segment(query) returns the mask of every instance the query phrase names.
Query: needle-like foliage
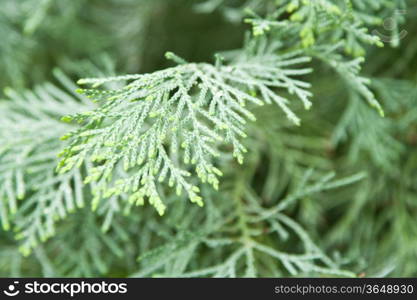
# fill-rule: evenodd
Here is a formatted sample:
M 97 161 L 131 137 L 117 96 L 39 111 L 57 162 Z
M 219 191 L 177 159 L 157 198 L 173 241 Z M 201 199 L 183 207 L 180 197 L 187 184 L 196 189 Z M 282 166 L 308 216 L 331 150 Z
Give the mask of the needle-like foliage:
M 412 0 L 176 0 L 70 0 L 2 0 L 0 7 L 0 199 L 0 276 L 145 277 L 185 277 L 376 276 L 416 276 L 417 230 L 417 173 L 417 76 L 416 7 Z
M 309 68 L 294 69 L 297 65 L 310 61 L 310 58 L 291 53 L 280 56 L 273 53 L 278 50 L 263 44 L 264 49 L 257 48 L 255 54 L 246 55 L 227 65 L 191 64 L 187 63 L 151 74 L 127 76 L 103 79 L 83 79 L 80 83 L 89 83 L 98 86 L 107 82 L 126 80 L 131 81 L 124 88 L 113 90 L 82 90 L 80 91 L 101 104 L 97 110 L 82 113 L 64 119 L 74 120 L 83 124 L 82 128 L 64 137 L 72 139 L 70 145 L 62 154 L 61 174 L 84 163 L 97 163 L 84 182 L 98 181 L 93 206 L 97 206 L 100 199 L 124 193 L 132 194 L 128 200 L 142 205 L 145 195 L 162 216 L 165 210 L 165 205 L 158 192 L 158 182 L 168 181 L 169 186 L 174 186 L 178 195 L 184 190 L 191 202 L 203 205 L 198 188 L 189 178 L 191 174 L 187 165 L 191 165 L 194 172 L 203 182 L 207 182 L 218 189 L 221 172 L 214 164 L 214 158 L 220 156 L 218 146 L 222 144 L 229 145 L 238 162 L 243 163 L 243 155 L 247 150 L 240 140 L 246 136 L 245 127 L 248 120 L 254 121 L 255 117 L 250 110 L 250 105 L 277 104 L 291 121 L 299 126 L 300 120 L 288 106 L 289 100 L 277 94 L 274 89 L 283 89 L 299 98 L 307 109 L 311 107 L 309 85 L 295 77 L 312 72 Z M 123 164 L 125 171 L 129 172 L 127 177 L 112 181 L 113 170 L 119 163 Z M 168 52 L 167 56 L 181 62 L 179 58 Z

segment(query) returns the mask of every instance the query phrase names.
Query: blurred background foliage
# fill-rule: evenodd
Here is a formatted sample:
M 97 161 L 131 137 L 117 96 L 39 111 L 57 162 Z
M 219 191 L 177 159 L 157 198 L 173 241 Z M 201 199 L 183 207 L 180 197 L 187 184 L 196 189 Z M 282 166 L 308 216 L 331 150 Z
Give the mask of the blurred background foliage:
M 249 136 L 244 143 L 250 149 L 243 166 L 233 163 L 227 153 L 220 163 L 225 174 L 218 192 L 204 186 L 202 190 L 206 203 L 204 208 L 196 207 L 180 196 L 165 192 L 165 201 L 172 204 L 167 214 L 160 218 L 151 206 L 133 207 L 123 205 L 120 199 L 112 198 L 94 213 L 88 207 L 91 196 L 87 187 L 81 209 L 57 213 L 59 221 L 48 228 L 52 230 L 43 244 L 33 240 L 31 231 L 38 231 L 40 203 L 49 197 L 57 197 L 57 191 L 77 190 L 77 173 L 55 182 L 56 155 L 62 147 L 59 138 L 72 126 L 58 121 L 64 115 L 90 109 L 95 105 L 74 93 L 76 80 L 85 77 L 102 77 L 117 74 L 152 72 L 173 65 L 163 57 L 168 50 L 192 62 L 214 62 L 213 53 L 240 49 L 246 32 L 252 28 L 243 19 L 280 7 L 280 1 L 110 0 L 0 0 L 0 217 L 3 228 L 0 232 L 0 276 L 231 276 L 417 276 L 417 222 L 417 39 L 417 1 L 409 0 L 398 29 L 405 34 L 397 45 L 387 42 L 384 49 L 367 45 L 363 74 L 372 79 L 371 87 L 385 111 L 385 118 L 380 116 L 345 85 L 335 72 L 317 60 L 313 61 L 314 73 L 304 77 L 312 86 L 314 104 L 312 110 L 294 109 L 303 121 L 300 127 L 291 126 L 279 110 L 266 107 L 253 110 L 258 120 L 249 127 Z M 22 168 L 31 172 L 27 196 L 18 196 Z M 361 1 L 365 8 L 381 17 L 390 18 L 377 4 L 390 1 Z M 372 28 L 382 35 L 390 35 L 393 28 L 380 25 Z M 9 145 L 22 156 L 6 154 Z M 241 247 L 235 241 L 244 241 Z

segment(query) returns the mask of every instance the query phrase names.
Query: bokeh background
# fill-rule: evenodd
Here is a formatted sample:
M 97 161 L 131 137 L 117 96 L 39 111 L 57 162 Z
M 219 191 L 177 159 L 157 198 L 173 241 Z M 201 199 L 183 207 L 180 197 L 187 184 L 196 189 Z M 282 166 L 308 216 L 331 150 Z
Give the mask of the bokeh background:
M 372 79 L 372 88 L 387 114 L 382 118 L 362 100 L 355 97 L 331 69 L 313 61 L 315 72 L 304 79 L 312 84 L 314 107 L 309 111 L 295 108 L 304 123 L 301 127 L 290 126 L 277 109 L 259 108 L 254 111 L 258 120 L 249 130 L 249 137 L 246 142 L 250 151 L 243 167 L 224 160 L 225 177 L 218 192 L 202 188 L 208 204 L 202 209 L 168 194 L 166 199 L 174 208 L 161 219 L 150 206 L 131 208 L 109 217 L 108 208 L 94 215 L 88 207 L 63 215 L 50 238 L 41 243 L 31 240 L 31 229 L 36 228 L 37 204 L 57 192 L 55 177 L 56 155 L 62 147 L 59 137 L 73 128 L 60 124 L 59 117 L 70 113 L 89 109 L 88 99 L 75 100 L 76 80 L 85 77 L 101 77 L 119 74 L 151 72 L 173 66 L 163 55 L 169 50 L 192 62 L 213 62 L 214 53 L 239 49 L 250 26 L 244 22 L 246 6 L 256 10 L 259 1 L 117 0 L 0 0 L 0 218 L 4 227 L 0 231 L 0 276 L 183 276 L 243 276 L 242 266 L 232 258 L 237 249 L 224 237 L 237 238 L 235 213 L 238 209 L 231 200 L 237 196 L 250 213 L 252 200 L 270 208 L 284 199 L 294 198 L 280 221 L 253 221 L 248 230 L 258 233 L 258 240 L 283 253 L 301 253 L 306 244 L 326 263 L 325 253 L 331 258 L 334 269 L 347 270 L 336 275 L 379 276 L 417 276 L 417 123 L 417 1 L 408 1 L 408 9 L 399 11 L 402 16 L 400 44 L 395 46 L 386 39 L 384 48 L 368 47 L 362 74 Z M 259 253 L 256 276 L 283 276 L 292 275 L 281 263 Z M 373 28 L 384 40 L 394 30 L 386 18 L 385 23 Z M 312 268 L 296 265 L 296 275 L 321 276 Z M 19 177 L 26 177 L 30 192 L 19 198 Z M 45 181 L 53 182 L 45 194 L 37 194 Z M 16 141 L 15 151 L 24 154 L 11 156 L 6 151 Z M 303 181 L 308 192 L 297 193 L 297 185 Z M 31 252 L 25 251 L 24 243 L 36 244 Z M 45 171 L 42 164 L 28 165 L 37 160 L 47 162 Z M 186 273 L 191 269 L 206 269 L 206 272 Z M 10 202 L 13 193 L 17 195 L 15 203 Z M 35 178 L 39 171 L 46 177 Z M 336 174 L 334 178 L 327 178 L 325 174 Z

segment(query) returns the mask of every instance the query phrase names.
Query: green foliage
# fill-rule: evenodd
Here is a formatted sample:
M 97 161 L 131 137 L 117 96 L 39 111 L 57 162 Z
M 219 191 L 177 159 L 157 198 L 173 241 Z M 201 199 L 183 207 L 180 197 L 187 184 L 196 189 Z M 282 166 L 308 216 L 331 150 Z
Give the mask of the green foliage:
M 188 178 L 192 174 L 186 170 L 190 164 L 203 183 L 207 182 L 218 189 L 221 172 L 213 163 L 214 158 L 221 156 L 218 149 L 219 144 L 231 145 L 233 154 L 239 163 L 243 163 L 243 153 L 248 152 L 240 140 L 246 136 L 244 128 L 248 120 L 255 120 L 253 113 L 246 108 L 247 104 L 261 105 L 274 102 L 283 110 L 291 121 L 298 125 L 300 121 L 287 105 L 289 101 L 273 92 L 272 88 L 283 88 L 299 97 L 306 108 L 310 107 L 308 84 L 293 78 L 310 72 L 310 69 L 289 69 L 290 66 L 309 61 L 309 57 L 296 57 L 296 53 L 290 53 L 282 56 L 274 55 L 277 50 L 270 46 L 267 52 L 248 53 L 229 65 L 214 66 L 207 64 L 185 64 L 150 74 L 102 79 L 83 79 L 79 83 L 91 83 L 97 86 L 109 81 L 134 80 L 121 89 L 103 91 L 97 90 L 80 90 L 84 94 L 102 104 L 97 110 L 78 114 L 74 117 L 64 117 L 84 124 L 82 128 L 64 137 L 72 139 L 70 145 L 62 154 L 64 158 L 61 163 L 61 174 L 83 163 L 98 163 L 96 167 L 90 170 L 85 182 L 97 182 L 93 207 L 97 206 L 100 199 L 124 193 L 132 194 L 128 201 L 138 204 L 143 204 L 143 196 L 148 197 L 161 216 L 166 209 L 157 190 L 157 182 L 168 181 L 169 186 L 175 186 L 178 196 L 184 190 L 191 202 L 203 205 L 198 188 Z M 121 161 L 128 176 L 110 183 L 110 188 L 107 182 L 112 180 L 111 175 Z M 261 94 L 263 102 L 253 95 Z
M 22 240 L 21 251 L 26 253 L 37 244 L 38 239 L 44 240 L 55 233 L 54 226 L 56 219 L 63 218 L 77 207 L 82 207 L 84 203 L 84 197 L 81 170 L 76 170 L 64 175 L 58 175 L 54 170 L 57 163 L 57 152 L 61 146 L 58 138 L 71 128 L 60 121 L 60 117 L 69 110 L 78 111 L 89 107 L 82 98 L 83 102 L 51 84 L 47 83 L 24 93 L 18 93 L 11 89 L 7 89 L 6 93 L 10 100 L 4 103 L 1 112 L 2 121 L 1 126 L 1 162 L 2 170 L 0 179 L 1 187 L 0 198 L 2 202 L 1 208 L 2 224 L 5 230 L 10 229 L 10 218 L 15 224 L 15 228 L 18 232 L 17 237 Z M 23 205 L 18 205 L 19 200 L 25 199 Z M 60 72 L 56 72 L 60 76 L 64 76 Z
M 416 42 L 411 37 L 415 34 L 417 10 L 411 1 L 367 0 L 208 0 L 204 1 L 132 0 L 41 0 L 4 0 L 0 11 L 0 64 L 2 96 L 0 106 L 0 276 L 93 276 L 208 277 L 355 276 L 361 273 L 371 276 L 416 276 L 417 268 L 408 262 L 416 260 L 417 131 Z

